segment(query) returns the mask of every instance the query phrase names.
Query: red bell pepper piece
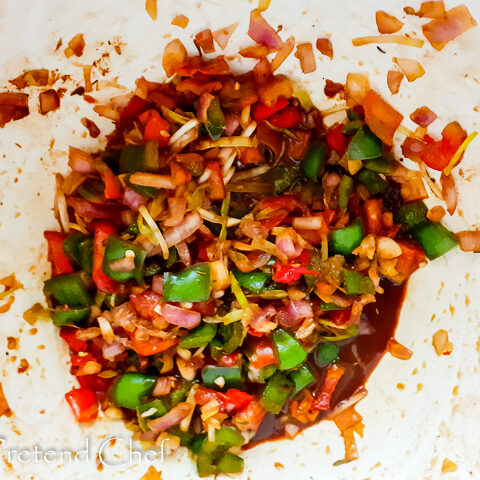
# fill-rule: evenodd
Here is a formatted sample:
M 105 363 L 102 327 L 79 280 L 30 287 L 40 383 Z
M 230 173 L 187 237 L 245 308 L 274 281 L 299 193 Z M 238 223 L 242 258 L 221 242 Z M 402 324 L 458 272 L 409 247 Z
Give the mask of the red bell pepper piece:
M 81 387 L 88 388 L 97 393 L 106 393 L 109 389 L 113 381 L 113 378 L 103 378 L 93 374 L 89 375 L 78 376 L 77 379 Z
M 219 366 L 228 367 L 232 367 L 239 366 L 241 363 L 242 355 L 239 351 L 235 351 L 228 355 L 225 354 L 221 356 L 217 362 Z
M 240 411 L 247 407 L 251 401 L 253 397 L 251 394 L 242 391 L 237 389 L 228 389 L 225 395 L 229 401 L 235 405 L 235 410 Z
M 265 334 L 265 332 L 259 332 L 250 327 L 248 333 L 248 334 L 253 336 L 256 337 L 263 337 Z
M 299 109 L 292 105 L 288 105 L 288 106 L 278 112 L 269 118 L 269 122 L 274 126 L 280 128 L 291 128 L 297 125 L 302 119 L 302 115 Z
M 211 172 L 208 182 L 209 188 L 208 197 L 212 200 L 222 200 L 226 198 L 226 191 L 224 183 L 221 169 L 219 161 L 209 161 L 206 165 L 206 169 L 209 169 Z
M 327 371 L 325 380 L 321 388 L 315 392 L 315 396 L 314 400 L 312 404 L 312 410 L 329 410 L 330 406 L 331 398 L 335 390 L 338 383 L 344 374 L 345 372 L 345 368 L 336 364 L 334 364 L 329 367 Z
M 300 256 L 287 264 L 283 264 L 277 260 L 273 266 L 274 271 L 272 278 L 274 281 L 287 284 L 292 283 L 300 279 L 304 274 L 319 275 L 319 273 L 308 269 L 307 267 L 309 260 L 308 252 L 304 250 Z
M 280 97 L 272 106 L 268 106 L 260 102 L 255 103 L 252 107 L 252 117 L 255 121 L 259 122 L 267 119 L 276 113 L 284 108 L 290 104 L 286 98 Z
M 351 311 L 349 310 L 336 310 L 330 312 L 330 317 L 335 324 L 339 326 L 346 324 L 350 319 L 351 315 Z
M 103 162 L 98 162 L 97 169 L 102 178 L 105 185 L 104 194 L 105 198 L 114 200 L 118 199 L 122 196 L 123 192 L 122 184 L 116 174 Z
M 74 389 L 64 395 L 78 423 L 79 422 L 90 422 L 96 419 L 98 412 L 98 404 L 96 400 L 95 394 L 90 388 L 83 388 Z
M 196 403 L 202 406 L 207 404 L 212 400 L 216 400 L 219 404 L 219 410 L 230 415 L 245 408 L 253 397 L 249 394 L 236 389 L 230 389 L 225 393 L 220 392 L 203 387 L 199 387 L 195 394 L 195 399 Z M 247 403 L 247 396 L 249 397 Z
M 85 341 L 77 339 L 76 335 L 77 329 L 69 327 L 62 327 L 61 329 L 60 336 L 69 346 L 72 351 L 77 352 L 85 352 L 89 344 Z
M 277 363 L 274 351 L 273 343 L 268 337 L 263 337 L 263 338 L 256 340 L 250 342 L 253 352 L 250 358 L 250 363 L 254 368 L 259 369 L 272 364 Z
M 125 128 L 129 126 L 138 118 L 140 114 L 149 109 L 151 104 L 145 100 L 137 96 L 133 96 L 132 98 L 124 109 L 121 115 L 120 122 L 120 127 Z
M 339 124 L 328 132 L 326 136 L 326 140 L 331 149 L 335 151 L 340 155 L 343 155 L 346 149 L 347 144 L 347 140 L 343 133 L 343 124 Z
M 170 123 L 162 117 L 157 110 L 151 109 L 144 112 L 138 117 L 140 122 L 144 127 L 144 132 L 143 137 L 144 141 L 153 140 L 157 141 L 159 147 L 167 147 L 170 137 Z
M 98 289 L 107 293 L 115 293 L 119 291 L 121 284 L 115 281 L 106 275 L 103 270 L 103 263 L 105 251 L 105 247 L 104 243 L 110 235 L 116 234 L 116 230 L 111 223 L 103 221 L 95 223 L 94 248 L 93 269 L 92 278 Z
M 48 257 L 52 264 L 53 274 L 57 275 L 73 273 L 74 269 L 63 250 L 63 243 L 67 236 L 66 234 L 55 231 L 45 231 L 44 236 L 48 243 Z
M 179 340 L 175 338 L 171 338 L 161 339 L 155 337 L 151 337 L 148 339 L 138 339 L 134 336 L 131 336 L 132 342 L 132 348 L 138 355 L 145 356 L 149 356 L 166 351 L 171 347 L 177 344 Z

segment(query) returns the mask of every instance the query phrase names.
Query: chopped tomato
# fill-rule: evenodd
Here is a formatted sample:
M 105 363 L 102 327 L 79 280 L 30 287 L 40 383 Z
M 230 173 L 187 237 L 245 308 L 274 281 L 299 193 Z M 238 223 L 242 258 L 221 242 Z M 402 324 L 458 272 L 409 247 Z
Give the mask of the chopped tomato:
M 138 354 L 142 356 L 149 356 L 166 351 L 167 350 L 178 343 L 178 339 L 174 338 L 161 339 L 154 337 L 150 337 L 148 340 L 138 339 L 133 336 L 132 341 L 132 349 Z
M 235 405 L 235 410 L 242 410 L 247 407 L 251 401 L 253 397 L 252 395 L 246 392 L 236 389 L 228 389 L 225 395 L 229 401 Z
M 139 116 L 141 114 L 150 108 L 150 103 L 143 99 L 137 96 L 133 96 L 132 98 L 124 109 L 121 115 L 120 123 L 121 127 L 125 128 L 131 125 Z
M 98 406 L 94 392 L 88 388 L 83 387 L 78 389 L 74 389 L 64 395 L 78 423 L 79 422 L 90 422 L 96 419 L 98 412 Z
M 150 320 L 154 320 L 160 316 L 161 316 L 161 309 L 163 302 L 163 297 L 156 293 L 151 290 L 147 290 L 140 294 L 130 294 L 130 300 L 131 304 L 136 312 L 143 318 Z
M 226 394 L 207 388 L 203 387 L 199 387 L 195 394 L 195 401 L 198 405 L 202 406 L 208 404 L 211 400 L 215 400 L 218 402 L 220 411 L 230 414 L 234 412 L 237 408 L 236 404 L 227 397 Z
M 346 324 L 350 319 L 351 315 L 351 314 L 350 310 L 336 310 L 330 312 L 330 317 L 335 324 L 339 326 Z
M 192 176 L 190 172 L 184 167 L 177 162 L 173 161 L 170 164 L 172 180 L 174 184 L 179 186 L 189 182 Z
M 347 140 L 343 133 L 343 124 L 340 124 L 333 128 L 329 130 L 326 136 L 326 140 L 331 149 L 335 151 L 340 155 L 343 155 L 346 149 L 347 144 Z
M 286 107 L 290 103 L 287 99 L 282 97 L 277 100 L 272 106 L 268 106 L 260 102 L 255 103 L 252 107 L 252 118 L 257 122 L 265 120 L 269 118 L 276 113 Z
M 154 140 L 158 141 L 158 146 L 162 148 L 167 146 L 170 138 L 170 123 L 162 117 L 157 110 L 151 109 L 144 112 L 138 117 L 140 122 L 144 126 L 143 141 Z
M 381 230 L 382 226 L 382 222 L 381 218 L 382 212 L 382 208 L 383 204 L 381 199 L 370 199 L 365 202 L 364 207 L 364 220 L 366 232 L 369 234 L 379 234 Z
M 257 398 L 253 397 L 248 406 L 239 412 L 233 417 L 233 421 L 236 426 L 242 431 L 251 430 L 256 431 L 259 427 L 266 413 L 266 411 L 262 406 Z
M 103 263 L 105 251 L 105 247 L 104 243 L 110 235 L 116 234 L 116 230 L 111 223 L 100 221 L 95 224 L 94 248 L 93 271 L 92 278 L 98 289 L 107 293 L 117 293 L 120 289 L 120 284 L 106 275 L 103 270 Z
M 73 273 L 74 269 L 63 250 L 63 243 L 67 236 L 66 234 L 55 231 L 45 231 L 44 236 L 48 243 L 48 256 L 53 266 L 53 275 L 57 275 Z
M 302 115 L 299 109 L 292 105 L 289 105 L 269 118 L 269 122 L 274 126 L 280 128 L 291 128 L 295 126 L 302 121 Z
M 106 393 L 109 389 L 113 381 L 113 379 L 99 377 L 98 375 L 85 375 L 81 376 L 78 376 L 77 379 L 81 387 L 87 387 L 96 393 Z
M 100 174 L 105 185 L 104 193 L 105 199 L 118 199 L 122 196 L 123 192 L 122 185 L 117 175 L 103 162 L 98 162 L 97 169 Z
M 253 352 L 250 358 L 250 363 L 254 368 L 259 369 L 278 362 L 275 356 L 273 343 L 267 336 L 262 338 L 251 342 Z
M 89 344 L 85 341 L 77 339 L 76 334 L 78 329 L 70 327 L 62 327 L 61 330 L 60 335 L 74 352 L 85 352 Z
M 397 271 L 397 275 L 392 279 L 397 282 L 402 282 L 411 276 L 411 274 L 417 270 L 422 263 L 426 262 L 426 257 L 425 253 L 421 247 L 401 240 L 395 240 L 402 250 L 402 254 L 397 258 L 397 262 L 394 269 Z
M 345 368 L 337 364 L 333 364 L 328 368 L 324 382 L 321 388 L 315 392 L 315 397 L 312 406 L 312 410 L 329 410 L 330 406 L 331 398 L 336 388 L 338 383 L 342 377 L 345 372 Z

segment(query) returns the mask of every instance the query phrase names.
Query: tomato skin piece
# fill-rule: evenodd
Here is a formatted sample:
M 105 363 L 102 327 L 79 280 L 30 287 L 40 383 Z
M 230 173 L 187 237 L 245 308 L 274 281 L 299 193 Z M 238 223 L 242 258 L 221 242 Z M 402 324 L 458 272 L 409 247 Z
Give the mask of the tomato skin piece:
M 157 110 L 152 109 L 144 112 L 138 117 L 140 122 L 144 127 L 143 141 L 154 140 L 158 141 L 158 147 L 162 148 L 168 145 L 170 137 L 170 123 L 161 116 Z
M 252 105 L 252 116 L 254 120 L 258 122 L 266 120 L 276 113 L 289 105 L 288 99 L 281 97 L 272 106 L 268 106 L 260 102 L 258 102 Z
M 62 327 L 60 333 L 60 337 L 64 339 L 64 340 L 68 345 L 72 351 L 77 352 L 84 352 L 88 349 L 88 344 L 86 341 L 80 340 L 76 338 L 76 333 L 79 329 L 68 327 Z
M 53 231 L 45 231 L 44 236 L 48 243 L 48 255 L 52 265 L 53 274 L 57 275 L 73 273 L 74 269 L 63 250 L 63 243 L 67 236 L 67 235 L 61 232 Z
M 78 423 L 91 422 L 97 418 L 98 412 L 98 404 L 94 393 L 91 389 L 84 387 L 72 390 L 64 395 L 71 409 Z
M 278 128 L 291 128 L 295 126 L 302 121 L 302 115 L 298 108 L 292 105 L 288 105 L 288 106 L 276 113 L 270 117 L 269 122 L 274 126 Z
M 345 324 L 350 320 L 351 314 L 350 310 L 338 310 L 334 311 L 330 311 L 330 317 L 335 324 L 340 326 Z

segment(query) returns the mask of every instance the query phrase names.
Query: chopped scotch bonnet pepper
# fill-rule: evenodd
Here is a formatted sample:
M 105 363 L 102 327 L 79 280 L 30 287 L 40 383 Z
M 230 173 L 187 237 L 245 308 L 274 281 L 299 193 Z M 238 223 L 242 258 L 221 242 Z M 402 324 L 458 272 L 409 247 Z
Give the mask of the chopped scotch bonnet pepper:
M 259 60 L 253 72 L 235 75 L 224 58 L 190 57 L 179 39 L 168 43 L 162 63 L 171 83 L 139 80 L 138 91 L 124 107 L 112 106 L 120 115 L 105 151 L 93 155 L 71 148 L 73 174 L 61 186 L 68 208 L 63 212 L 71 232 L 45 231 L 53 276 L 45 281 L 45 292 L 54 324 L 72 352 L 72 370 L 82 387 L 65 395 L 78 422 L 94 421 L 100 408 L 122 408 L 139 441 L 155 441 L 166 432 L 192 451 L 200 477 L 241 472 L 244 460 L 236 454 L 248 437 L 250 446 L 263 438 L 255 437 L 267 412 L 266 428 L 289 433 L 324 417 L 360 385 L 387 348 L 387 339 L 393 336 L 404 283 L 416 269 L 457 246 L 456 235 L 428 218 L 423 194 L 412 197 L 410 172 L 396 160 L 390 147 L 403 117 L 372 89 L 365 75 L 349 75 L 345 90 L 349 109 L 344 120 L 329 127 L 308 98 L 285 76 L 272 74 L 296 46 L 292 36 L 285 42 L 258 10 L 252 11 L 249 34 L 256 44 L 241 53 Z M 454 167 L 465 147 L 466 132 L 455 122 L 446 126 L 440 139 L 407 139 L 403 152 L 437 170 Z M 204 30 L 202 48 L 212 51 L 212 34 Z M 278 52 L 270 65 L 267 53 Z M 358 374 L 361 361 L 367 369 Z

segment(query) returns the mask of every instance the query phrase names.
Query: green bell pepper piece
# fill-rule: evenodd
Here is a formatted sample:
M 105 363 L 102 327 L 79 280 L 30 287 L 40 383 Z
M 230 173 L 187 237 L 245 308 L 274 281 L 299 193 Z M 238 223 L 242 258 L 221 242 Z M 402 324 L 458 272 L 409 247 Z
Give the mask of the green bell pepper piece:
M 89 201 L 93 203 L 104 203 L 105 201 L 104 193 L 105 189 L 105 185 L 100 179 L 96 178 L 88 178 L 77 188 L 77 192 L 84 198 Z
M 165 415 L 168 411 L 164 403 L 161 399 L 157 399 L 141 404 L 136 408 L 137 413 L 137 417 L 138 423 L 143 432 L 151 431 L 146 423 L 151 420 Z M 152 409 L 156 409 L 156 412 L 151 414 L 147 417 L 142 416 L 142 414 Z
M 215 96 L 212 100 L 207 110 L 207 115 L 208 123 L 205 124 L 205 128 L 212 139 L 216 140 L 221 136 L 223 129 L 225 125 L 225 118 L 221 108 L 220 100 L 218 96 Z
M 105 243 L 105 251 L 102 268 L 105 273 L 114 280 L 120 282 L 125 282 L 132 279 L 136 280 L 139 285 L 143 285 L 143 274 L 144 262 L 147 254 L 144 250 L 130 243 L 111 235 Z M 134 263 L 135 267 L 133 270 L 125 271 L 114 271 L 111 267 L 112 262 L 125 258 L 127 251 L 130 251 L 134 253 Z
M 217 472 L 217 467 L 213 464 L 214 460 L 213 455 L 201 452 L 197 454 L 196 462 L 197 472 L 199 477 L 203 478 L 208 476 L 213 475 Z
M 306 154 L 304 159 L 302 163 L 302 169 L 305 177 L 314 180 L 316 179 L 323 169 L 325 161 L 326 153 L 326 147 L 324 143 L 317 141 L 313 141 L 309 146 Z
M 272 276 L 259 270 L 255 270 L 250 272 L 242 272 L 237 270 L 233 273 L 238 282 L 241 287 L 253 293 L 261 293 L 265 286 L 267 282 Z
M 184 432 L 180 429 L 179 425 L 176 425 L 166 430 L 168 431 L 167 432 L 180 438 L 180 445 L 183 446 L 191 446 L 191 445 L 195 438 L 194 434 L 188 431 Z
M 428 209 L 423 201 L 413 201 L 403 205 L 395 212 L 394 217 L 394 221 L 403 225 L 408 229 L 411 229 L 416 227 L 427 222 L 427 217 Z
M 288 191 L 300 177 L 300 173 L 299 168 L 294 166 L 290 167 L 276 166 L 271 169 L 265 176 L 267 181 L 273 184 L 275 194 L 279 195 Z
M 339 206 L 342 211 L 347 209 L 349 199 L 353 191 L 354 185 L 354 179 L 347 175 L 344 175 L 341 179 L 338 192 L 339 198 Z
M 217 471 L 221 473 L 231 474 L 235 473 L 239 473 L 243 471 L 244 465 L 244 459 L 237 455 L 227 452 L 220 457 L 217 464 Z
M 92 304 L 91 298 L 83 281 L 79 274 L 66 274 L 49 279 L 44 282 L 45 290 L 55 298 L 59 305 L 67 305 L 71 307 L 84 307 Z
M 182 380 L 180 384 L 175 388 L 169 396 L 168 399 L 170 403 L 172 408 L 177 405 L 181 402 L 185 401 L 189 392 L 192 387 L 194 382 Z
M 120 155 L 119 163 L 120 171 L 121 173 L 136 172 L 157 172 L 159 167 L 158 150 L 158 142 L 153 140 L 148 142 L 144 145 L 128 145 L 123 148 Z
M 340 349 L 336 343 L 329 342 L 325 342 L 318 345 L 314 353 L 314 358 L 317 365 L 321 367 L 324 367 L 335 361 L 339 359 L 339 351 Z
M 191 448 L 192 453 L 197 454 L 200 452 L 204 444 L 208 441 L 207 439 L 207 435 L 205 434 L 200 434 L 196 435 L 192 443 Z
M 278 369 L 276 364 L 272 364 L 261 368 L 260 371 L 260 376 L 265 380 L 266 380 L 272 376 L 277 370 Z
M 241 389 L 243 385 L 242 373 L 240 367 L 226 367 L 211 365 L 207 365 L 202 370 L 202 378 L 203 382 L 207 387 L 222 390 L 229 388 L 234 388 Z M 225 381 L 224 387 L 219 387 L 214 381 L 222 376 Z
M 215 435 L 215 439 L 213 442 L 209 441 L 205 441 L 202 446 L 201 450 L 203 453 L 212 454 L 216 453 L 223 452 L 233 447 L 238 447 L 242 446 L 246 442 L 243 436 L 235 427 L 222 427 L 216 430 Z
M 222 348 L 223 353 L 228 355 L 242 345 L 244 338 L 244 329 L 241 321 L 237 321 L 229 324 L 220 326 L 220 334 L 224 342 Z
M 363 184 L 368 190 L 369 194 L 373 196 L 383 192 L 388 186 L 388 181 L 384 179 L 377 173 L 371 170 L 364 168 L 358 172 L 356 176 L 359 182 Z
M 52 313 L 52 319 L 55 326 L 72 325 L 82 321 L 86 320 L 90 317 L 91 309 L 90 307 L 78 308 L 71 308 L 57 307 Z
M 347 150 L 347 157 L 351 160 L 366 160 L 380 157 L 382 153 L 383 144 L 381 140 L 372 133 L 367 126 L 362 127 L 357 130 L 350 143 Z
M 277 351 L 279 362 L 279 370 L 288 370 L 296 367 L 305 361 L 307 357 L 307 353 L 303 347 L 298 341 L 298 340 L 283 329 L 276 329 L 273 334 L 273 341 Z
M 217 325 L 213 324 L 203 323 L 190 332 L 187 336 L 183 337 L 179 345 L 181 348 L 190 349 L 203 347 L 209 344 L 214 338 L 216 334 L 217 330 Z
M 362 274 L 355 271 L 347 270 L 342 270 L 342 278 L 346 294 L 348 295 L 352 295 L 375 294 L 375 288 L 371 279 L 367 276 Z
M 411 233 L 412 237 L 419 242 L 426 254 L 429 260 L 433 260 L 441 256 L 456 246 L 458 242 L 454 234 L 447 229 L 442 224 L 429 221 L 414 228 Z
M 350 225 L 344 228 L 333 231 L 329 234 L 329 246 L 333 253 L 345 255 L 350 255 L 362 242 L 364 235 L 362 222 L 358 220 L 354 222 Z
M 320 305 L 320 310 L 325 311 L 333 311 L 344 310 L 348 307 L 342 307 L 334 303 L 330 302 L 331 303 L 324 303 Z
M 292 394 L 294 387 L 292 382 L 283 372 L 277 371 L 268 381 L 262 392 L 260 401 L 264 408 L 268 411 L 275 414 L 279 414 L 288 398 Z
M 164 276 L 164 287 L 163 294 L 165 301 L 182 302 L 200 302 L 208 300 L 211 289 L 210 266 L 208 263 L 199 263 L 178 273 L 173 273 L 167 272 Z
M 316 381 L 316 378 L 306 364 L 303 364 L 297 369 L 291 372 L 287 377 L 295 384 L 294 394 L 298 393 L 301 390 Z
M 139 373 L 130 372 L 123 375 L 112 388 L 111 394 L 114 402 L 118 406 L 134 410 L 142 404 L 142 399 L 151 395 L 151 394 L 159 377 L 156 376 Z
M 383 156 L 377 158 L 365 160 L 362 165 L 368 169 L 374 171 L 378 173 L 389 174 L 393 173 L 397 167 L 398 163 L 395 159 L 387 156 Z
M 67 237 L 64 241 L 62 247 L 65 254 L 74 265 L 78 266 L 87 273 L 91 274 L 93 266 L 93 239 L 79 232 L 75 232 Z

